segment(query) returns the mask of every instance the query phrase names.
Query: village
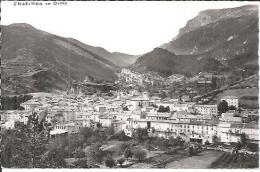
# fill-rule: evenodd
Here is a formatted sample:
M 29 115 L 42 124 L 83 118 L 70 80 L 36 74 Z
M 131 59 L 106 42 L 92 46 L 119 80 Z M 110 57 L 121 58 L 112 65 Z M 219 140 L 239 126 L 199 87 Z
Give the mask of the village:
M 145 130 L 148 138 L 159 138 L 171 140 L 173 138 L 177 138 L 187 145 L 206 145 L 206 149 L 220 150 L 226 152 L 232 152 L 236 149 L 234 145 L 240 143 L 245 147 L 239 149 L 240 152 L 254 155 L 258 153 L 259 134 L 258 117 L 258 109 L 250 108 L 252 109 L 241 108 L 238 97 L 230 95 L 223 96 L 218 102 L 210 103 L 210 101 L 201 99 L 197 101 L 195 91 L 191 88 L 187 90 L 190 94 L 179 96 L 167 96 L 170 94 L 165 94 L 153 92 L 151 87 L 147 91 L 144 82 L 165 90 L 165 86 L 158 86 L 158 83 L 172 85 L 171 83 L 176 82 L 184 84 L 184 76 L 180 75 L 175 75 L 167 78 L 167 82 L 162 82 L 160 76 L 149 74 L 144 77 L 127 69 L 123 69 L 116 84 L 120 86 L 118 90 L 110 90 L 108 94 L 97 93 L 89 94 L 84 94 L 80 88 L 72 88 L 65 94 L 41 93 L 31 93 L 33 98 L 20 104 L 23 110 L 13 110 L 1 111 L 1 131 L 15 129 L 19 123 L 26 125 L 32 115 L 36 116 L 39 122 L 44 122 L 50 141 L 64 137 L 80 133 L 84 128 L 97 129 L 102 131 L 112 129 L 115 136 L 118 133 L 124 133 L 125 137 L 132 138 L 137 132 Z M 202 77 L 198 77 L 198 83 L 202 82 Z M 160 149 L 155 146 L 154 150 Z M 179 92 L 175 90 L 175 95 Z M 250 146 L 246 147 L 245 143 Z M 209 79 L 208 83 L 212 83 Z M 209 145 L 216 145 L 212 147 Z

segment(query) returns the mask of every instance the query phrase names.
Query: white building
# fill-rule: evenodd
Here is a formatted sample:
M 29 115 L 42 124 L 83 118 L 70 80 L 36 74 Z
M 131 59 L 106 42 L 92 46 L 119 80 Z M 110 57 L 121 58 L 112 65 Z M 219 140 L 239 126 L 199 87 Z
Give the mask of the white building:
M 236 106 L 234 107 L 238 108 L 238 98 L 235 96 L 226 96 L 222 98 L 221 101 L 225 100 L 228 104 L 228 106 Z
M 200 114 L 205 115 L 217 115 L 218 110 L 217 109 L 217 105 L 195 105 L 194 107 L 196 111 Z

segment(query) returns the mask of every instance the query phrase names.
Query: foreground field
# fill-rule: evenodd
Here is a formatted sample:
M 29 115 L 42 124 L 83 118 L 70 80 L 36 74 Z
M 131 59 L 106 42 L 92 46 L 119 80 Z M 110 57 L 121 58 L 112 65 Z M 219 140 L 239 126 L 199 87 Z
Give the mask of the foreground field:
M 195 156 L 189 157 L 184 158 L 176 161 L 171 162 L 166 165 L 166 168 L 181 169 L 204 169 L 209 167 L 211 163 L 215 161 L 219 157 L 222 155 L 222 152 L 212 151 L 204 151 L 199 154 Z

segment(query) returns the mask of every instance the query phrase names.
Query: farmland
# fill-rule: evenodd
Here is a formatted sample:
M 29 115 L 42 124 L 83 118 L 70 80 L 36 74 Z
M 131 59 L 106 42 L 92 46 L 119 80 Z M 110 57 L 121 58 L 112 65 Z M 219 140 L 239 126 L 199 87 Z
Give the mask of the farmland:
M 234 154 L 226 152 L 225 153 L 221 153 L 223 154 L 215 161 L 210 165 L 210 168 L 228 168 L 232 169 L 241 168 L 258 168 L 259 166 L 259 159 L 258 155 L 237 154 Z

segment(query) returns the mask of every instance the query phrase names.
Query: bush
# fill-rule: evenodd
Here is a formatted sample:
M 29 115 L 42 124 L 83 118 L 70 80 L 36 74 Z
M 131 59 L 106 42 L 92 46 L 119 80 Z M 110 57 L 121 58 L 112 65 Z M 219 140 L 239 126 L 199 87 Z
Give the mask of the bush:
M 136 131 L 133 132 L 133 139 L 139 142 L 140 143 L 141 142 L 145 142 L 143 141 L 147 140 L 148 136 L 148 132 L 146 128 L 142 129 L 144 128 L 137 128 Z
M 123 152 L 128 148 L 130 148 L 130 144 L 128 143 L 122 143 L 121 146 L 121 151 Z
M 117 161 L 120 166 L 121 168 L 122 166 L 125 161 L 125 159 L 123 158 L 118 159 Z
M 105 165 L 110 168 L 115 167 L 113 166 L 117 166 L 116 165 L 115 159 L 114 161 L 111 157 L 110 159 L 106 159 L 105 161 Z
M 124 152 L 124 156 L 126 159 L 131 158 L 132 158 L 133 154 L 131 149 L 130 148 L 126 148 Z
M 141 161 L 144 161 L 147 155 L 146 151 L 142 150 L 137 150 L 139 151 L 135 151 L 134 154 L 134 158 L 138 159 L 139 163 Z
M 207 141 L 203 144 L 207 145 L 210 145 L 209 141 Z
M 170 110 L 169 106 L 165 107 L 163 106 L 159 106 L 159 108 L 157 112 L 169 112 Z
M 131 139 L 130 137 L 126 136 L 124 131 L 120 131 L 122 132 L 119 132 L 113 135 L 110 139 L 115 139 L 121 141 L 127 141 Z

